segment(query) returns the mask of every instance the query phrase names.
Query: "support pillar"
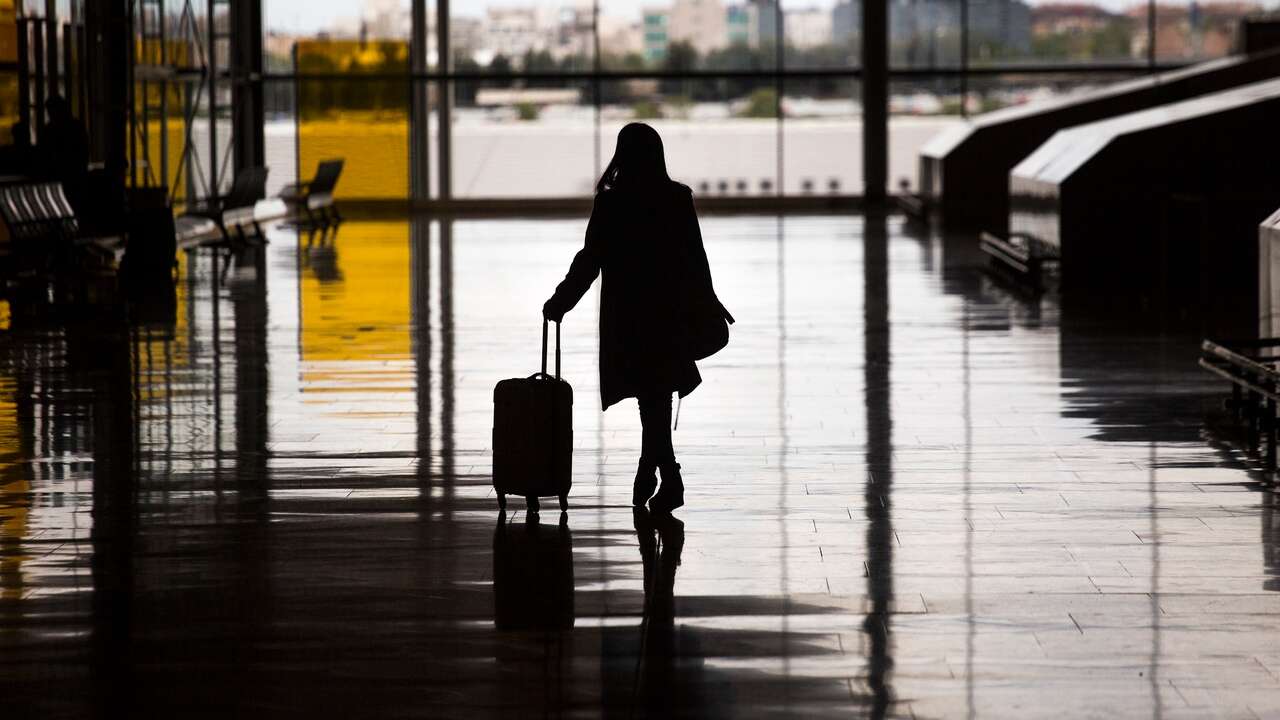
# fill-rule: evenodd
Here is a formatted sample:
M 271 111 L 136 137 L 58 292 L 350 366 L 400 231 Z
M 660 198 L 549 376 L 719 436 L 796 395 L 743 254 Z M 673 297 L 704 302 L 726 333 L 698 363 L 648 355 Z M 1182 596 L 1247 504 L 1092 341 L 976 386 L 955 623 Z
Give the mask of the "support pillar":
M 440 84 L 437 95 L 439 112 L 437 131 L 438 141 L 438 183 L 439 187 L 438 198 L 442 201 L 451 200 L 451 143 L 452 139 L 451 120 L 453 100 L 453 83 L 445 78 Z M 449 0 L 437 0 L 437 68 L 440 74 L 446 78 L 452 67 L 449 31 L 450 5 Z
M 427 52 L 428 39 L 427 0 L 413 0 L 410 57 L 411 64 L 410 95 L 410 195 L 412 203 L 424 202 L 430 199 L 430 177 L 429 86 L 418 78 L 429 71 Z
M 869 205 L 883 204 L 887 195 L 888 173 L 888 104 L 889 100 L 888 25 L 888 0 L 864 0 L 862 18 L 862 74 L 864 197 Z
M 262 13 L 261 0 L 240 0 L 230 3 L 232 100 L 232 137 L 234 144 L 234 168 L 237 173 L 246 168 L 265 166 L 264 108 L 262 70 Z
M 107 172 L 113 178 L 123 179 L 128 163 L 127 143 L 128 109 L 130 93 L 129 83 L 131 59 L 132 29 L 127 0 L 98 0 L 85 3 L 86 47 L 83 52 L 96 60 L 87 65 L 87 88 L 88 104 L 86 121 L 90 132 L 90 147 L 92 160 L 103 162 Z

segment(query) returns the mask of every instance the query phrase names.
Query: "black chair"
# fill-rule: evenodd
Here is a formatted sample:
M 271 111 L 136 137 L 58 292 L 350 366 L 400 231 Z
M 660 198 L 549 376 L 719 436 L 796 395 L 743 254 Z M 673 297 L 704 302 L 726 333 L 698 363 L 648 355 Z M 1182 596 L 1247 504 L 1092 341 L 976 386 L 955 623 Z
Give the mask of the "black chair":
M 212 198 L 189 207 L 186 214 L 213 219 L 227 210 L 251 206 L 264 197 L 268 170 L 264 167 L 248 167 L 238 172 L 233 180 L 232 186 L 226 195 Z
M 216 223 L 221 234 L 221 240 L 213 245 L 229 246 L 234 241 L 225 224 L 224 217 L 227 212 L 252 208 L 264 197 L 268 171 L 266 167 L 249 167 L 237 172 L 229 192 L 224 196 L 211 198 L 207 201 L 189 207 L 184 214 L 193 217 L 210 219 Z
M 340 223 L 342 219 L 335 206 L 333 194 L 344 167 L 344 159 L 332 159 L 319 162 L 314 178 L 309 181 L 291 184 L 283 188 L 279 196 L 295 212 L 304 215 L 308 224 L 324 226 Z

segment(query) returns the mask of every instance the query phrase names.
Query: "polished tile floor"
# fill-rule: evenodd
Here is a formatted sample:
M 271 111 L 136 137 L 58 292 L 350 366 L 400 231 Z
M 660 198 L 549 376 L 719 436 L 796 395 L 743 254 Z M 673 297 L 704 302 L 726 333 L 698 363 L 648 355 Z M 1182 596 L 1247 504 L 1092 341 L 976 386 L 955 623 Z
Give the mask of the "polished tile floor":
M 706 384 L 683 404 L 676 439 L 690 492 L 676 522 L 634 516 L 627 503 L 639 436 L 633 403 L 600 414 L 595 374 L 595 295 L 589 295 L 564 325 L 565 373 L 576 389 L 574 483 L 570 512 L 499 516 L 489 482 L 492 385 L 538 368 L 539 308 L 581 240 L 582 220 L 357 221 L 324 238 L 273 230 L 271 245 L 221 276 L 206 256 L 184 260 L 172 321 L 133 327 L 102 317 L 53 331 L 14 307 L 0 345 L 0 704 L 2 717 L 916 717 L 1280 717 L 1280 517 L 1275 498 L 1203 421 L 1221 390 L 1195 369 L 1196 338 L 1128 331 L 1012 291 L 982 273 L 972 241 L 929 237 L 899 220 L 831 215 L 703 219 L 720 295 L 738 318 L 730 348 L 702 365 Z

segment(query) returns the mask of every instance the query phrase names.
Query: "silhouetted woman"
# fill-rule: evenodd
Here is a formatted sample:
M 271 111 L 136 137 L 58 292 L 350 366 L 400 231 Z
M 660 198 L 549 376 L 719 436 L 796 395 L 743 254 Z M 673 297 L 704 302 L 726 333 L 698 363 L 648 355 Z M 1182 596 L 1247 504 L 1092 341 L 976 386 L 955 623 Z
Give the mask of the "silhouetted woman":
M 600 179 L 583 249 L 577 253 L 567 274 L 543 308 L 544 316 L 557 321 L 577 304 L 599 273 L 603 275 L 600 320 L 600 388 L 604 410 L 625 398 L 637 397 L 643 429 L 641 454 L 633 491 L 633 505 L 641 507 L 648 501 L 653 512 L 668 512 L 683 505 L 683 483 L 672 445 L 672 393 L 687 396 L 702 382 L 695 361 L 719 349 L 727 340 L 726 322 L 734 321 L 715 295 L 690 189 L 668 177 L 661 139 L 653 127 L 631 122 L 619 132 L 615 154 Z M 658 469 L 663 483 L 655 496 Z

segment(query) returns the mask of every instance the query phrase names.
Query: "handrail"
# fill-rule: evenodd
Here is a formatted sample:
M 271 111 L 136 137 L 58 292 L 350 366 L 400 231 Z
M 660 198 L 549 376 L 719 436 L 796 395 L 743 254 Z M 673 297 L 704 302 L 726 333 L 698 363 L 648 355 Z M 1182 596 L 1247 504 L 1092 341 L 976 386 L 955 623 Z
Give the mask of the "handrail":
M 1262 376 L 1269 376 L 1274 380 L 1280 381 L 1280 371 L 1257 362 L 1212 341 L 1207 339 L 1202 342 L 1201 350 L 1205 352 L 1244 369 Z
M 1265 389 L 1245 379 L 1235 375 L 1213 364 L 1202 358 L 1197 362 L 1201 367 L 1227 380 L 1232 383 L 1252 392 L 1254 392 L 1268 399 L 1280 402 L 1280 396 L 1273 392 Z
M 1235 415 L 1236 419 L 1247 426 L 1247 447 L 1259 449 L 1260 458 L 1267 472 L 1276 470 L 1280 440 L 1280 420 L 1277 416 L 1277 409 L 1280 405 L 1280 358 L 1251 358 L 1224 344 L 1205 339 L 1201 345 L 1202 355 L 1198 361 L 1199 366 L 1231 383 L 1232 399 L 1227 405 Z M 1255 349 L 1280 346 L 1280 338 L 1264 338 L 1234 343 L 1237 347 Z

